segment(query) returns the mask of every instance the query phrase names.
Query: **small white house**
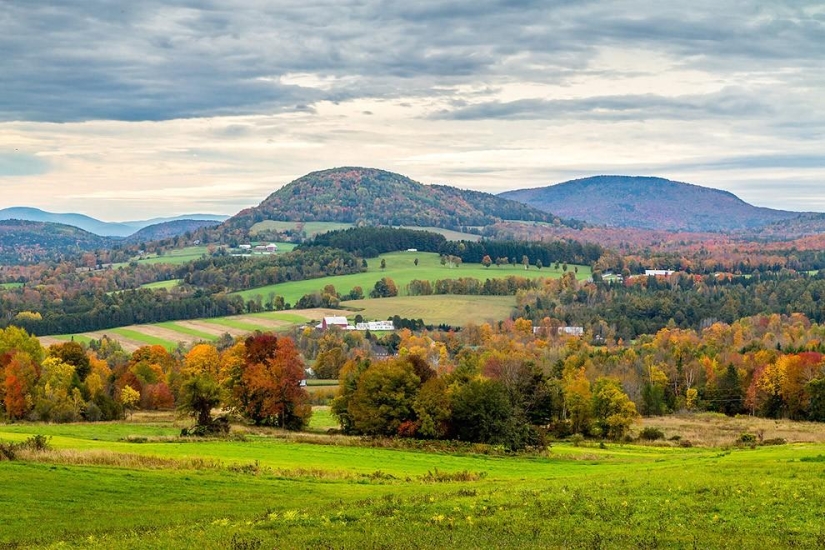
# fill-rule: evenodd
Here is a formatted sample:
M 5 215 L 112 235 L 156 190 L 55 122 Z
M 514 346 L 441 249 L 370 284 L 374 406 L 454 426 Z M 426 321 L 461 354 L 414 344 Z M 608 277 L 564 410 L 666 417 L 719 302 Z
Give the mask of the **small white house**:
M 580 337 L 584 335 L 584 328 L 580 326 L 563 326 L 558 328 L 558 335 L 564 335 Z
M 368 322 L 357 323 L 355 326 L 355 330 L 367 331 L 365 330 L 374 331 L 391 331 L 396 330 L 392 321 L 372 321 Z
M 654 270 L 645 270 L 645 276 L 662 276 L 667 277 L 673 274 L 675 272 L 672 270 L 658 270 L 652 269 Z

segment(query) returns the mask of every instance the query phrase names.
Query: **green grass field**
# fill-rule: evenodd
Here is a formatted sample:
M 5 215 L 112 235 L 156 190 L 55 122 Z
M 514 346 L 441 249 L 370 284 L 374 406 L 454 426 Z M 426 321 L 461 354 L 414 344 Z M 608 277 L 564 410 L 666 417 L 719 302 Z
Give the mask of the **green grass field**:
M 154 289 L 169 289 L 174 287 L 180 284 L 181 279 L 171 279 L 173 280 L 161 281 L 141 285 L 141 288 Z
M 447 240 L 456 241 L 464 240 L 467 241 L 478 241 L 482 238 L 479 235 L 435 227 L 400 226 L 400 228 L 423 231 L 427 231 L 443 235 Z
M 404 288 L 414 279 L 434 281 L 440 279 L 454 279 L 462 277 L 471 277 L 483 281 L 488 278 L 498 278 L 513 275 L 531 278 L 547 277 L 558 278 L 565 272 L 547 266 L 540 270 L 532 266 L 527 271 L 521 266 L 492 267 L 486 268 L 480 264 L 464 264 L 458 267 L 441 266 L 438 254 L 417 252 L 398 252 L 387 254 L 368 260 L 368 271 L 364 273 L 291 282 L 252 289 L 237 293 L 246 300 L 253 299 L 258 296 L 265 300 L 271 292 L 284 297 L 286 302 L 294 304 L 304 295 L 322 290 L 325 285 L 331 284 L 342 294 L 348 293 L 354 286 L 361 286 L 366 296 L 381 277 L 389 277 L 394 280 L 401 294 L 405 293 Z M 578 266 L 577 278 L 582 279 L 590 278 L 590 268 L 586 266 Z M 379 266 L 383 258 L 386 262 L 386 268 L 382 271 Z M 415 266 L 414 261 L 418 257 L 419 265 Z M 568 266 L 572 270 L 577 266 Z
M 20 288 L 22 287 L 24 283 L 16 282 L 11 282 L 9 283 L 4 283 L 0 284 L 0 289 L 13 289 Z
M 353 224 L 332 222 L 299 222 L 280 221 L 266 220 L 255 224 L 251 227 L 249 233 L 253 236 L 263 231 L 280 231 L 295 230 L 302 223 L 303 223 L 303 230 L 308 237 L 321 233 L 353 227 Z
M 180 325 L 174 322 L 163 322 L 152 325 L 177 332 L 183 335 L 191 336 L 206 341 L 213 341 L 218 339 L 218 336 L 206 332 Z
M 169 340 L 160 338 L 135 330 L 127 328 L 113 328 L 106 331 L 115 335 L 119 335 L 147 345 L 160 345 L 167 349 L 172 350 L 176 349 L 179 343 Z
M 329 548 L 821 548 L 825 540 L 822 524 L 825 495 L 820 489 L 825 466 L 825 446 L 821 443 L 738 449 L 668 447 L 556 443 L 544 455 L 501 456 L 353 446 L 345 438 L 314 435 L 285 439 L 272 432 L 248 435 L 245 440 L 183 442 L 173 438 L 182 423 L 145 420 L 138 422 L 56 425 L 19 424 L 0 426 L 0 441 L 20 441 L 33 434 L 51 435 L 54 450 L 0 463 L 0 546 L 12 548 L 196 548 L 200 549 Z M 320 431 L 332 421 L 326 409 L 320 409 L 313 428 Z
M 508 318 L 517 304 L 514 296 L 472 296 L 432 295 L 412 297 L 408 296 L 343 302 L 343 306 L 357 310 L 364 318 L 383 320 L 398 315 L 403 318 L 412 319 L 422 319 L 428 324 L 438 325 L 443 323 L 452 326 L 462 326 L 469 322 L 478 324 L 488 321 L 496 321 Z

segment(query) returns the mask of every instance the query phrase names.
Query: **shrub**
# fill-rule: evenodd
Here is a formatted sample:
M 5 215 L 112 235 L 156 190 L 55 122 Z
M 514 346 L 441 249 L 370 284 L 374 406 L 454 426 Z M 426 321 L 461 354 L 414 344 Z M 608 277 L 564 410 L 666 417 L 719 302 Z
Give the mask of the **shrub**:
M 765 439 L 760 442 L 759 445 L 764 446 L 782 445 L 787 444 L 787 440 L 783 438 L 771 438 L 769 439 Z
M 755 445 L 757 441 L 757 437 L 755 434 L 744 432 L 740 436 L 737 442 L 744 445 Z
M 692 447 L 693 445 L 691 441 L 689 440 L 681 439 L 683 440 L 679 440 L 678 445 L 679 443 L 679 447 L 688 448 Z
M 642 429 L 639 435 L 639 439 L 649 441 L 653 441 L 665 439 L 665 435 L 663 431 L 657 428 L 651 427 L 646 427 Z
M 51 449 L 49 442 L 51 438 L 43 435 L 38 434 L 31 437 L 20 443 L 6 443 L 0 442 L 0 461 L 6 460 L 11 461 L 16 460 L 18 451 L 24 451 L 43 452 Z
M 570 437 L 570 439 L 571 443 L 576 447 L 580 446 L 583 442 L 584 441 L 584 437 L 580 434 L 575 434 Z

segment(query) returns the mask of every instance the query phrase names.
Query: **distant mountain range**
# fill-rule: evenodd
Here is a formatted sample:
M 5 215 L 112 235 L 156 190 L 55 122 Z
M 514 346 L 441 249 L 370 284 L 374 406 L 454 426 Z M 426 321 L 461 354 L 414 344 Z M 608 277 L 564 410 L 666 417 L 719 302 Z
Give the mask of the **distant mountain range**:
M 378 225 L 433 227 L 452 229 L 490 225 L 500 220 L 553 221 L 554 215 L 495 195 L 440 185 L 424 185 L 402 175 L 377 169 L 354 167 L 345 167 L 310 173 L 288 184 L 272 194 L 256 207 L 243 210 L 223 224 L 230 230 L 247 230 L 257 223 L 265 220 L 288 221 L 318 221 Z
M 609 176 L 595 176 L 538 188 L 508 191 L 498 195 L 564 217 L 575 218 L 593 224 L 628 228 L 704 232 L 721 232 L 741 230 L 752 230 L 801 217 L 802 213 L 756 207 L 743 201 L 730 192 L 653 177 Z
M 129 237 L 145 227 L 181 220 L 195 220 L 215 222 L 223 222 L 228 216 L 208 214 L 196 214 L 123 222 L 105 222 L 79 213 L 53 213 L 30 207 L 12 207 L 0 210 L 0 220 L 18 220 L 55 223 L 73 226 L 84 230 L 99 236 L 122 237 Z

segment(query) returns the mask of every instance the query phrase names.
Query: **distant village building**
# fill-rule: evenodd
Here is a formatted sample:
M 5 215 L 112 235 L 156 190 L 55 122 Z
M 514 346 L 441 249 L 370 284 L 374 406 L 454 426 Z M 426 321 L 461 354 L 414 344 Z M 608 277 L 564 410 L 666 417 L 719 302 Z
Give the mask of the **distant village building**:
M 557 331 L 559 335 L 566 335 L 580 337 L 584 335 L 584 327 L 578 326 L 561 326 L 563 327 L 558 327 Z
M 673 274 L 675 272 L 672 270 L 657 270 L 653 269 L 651 270 L 645 270 L 645 276 L 663 276 L 667 277 Z
M 368 322 L 357 323 L 355 326 L 355 330 L 367 331 L 365 330 L 374 331 L 391 331 L 396 330 L 392 321 L 372 321 Z
M 326 330 L 332 327 L 337 327 L 344 330 L 353 330 L 356 328 L 348 324 L 346 317 L 340 316 L 328 316 L 323 318 L 322 322 L 316 326 L 317 329 Z
M 239 249 L 244 250 L 249 250 L 251 249 L 251 245 L 249 244 L 242 244 L 238 246 Z

